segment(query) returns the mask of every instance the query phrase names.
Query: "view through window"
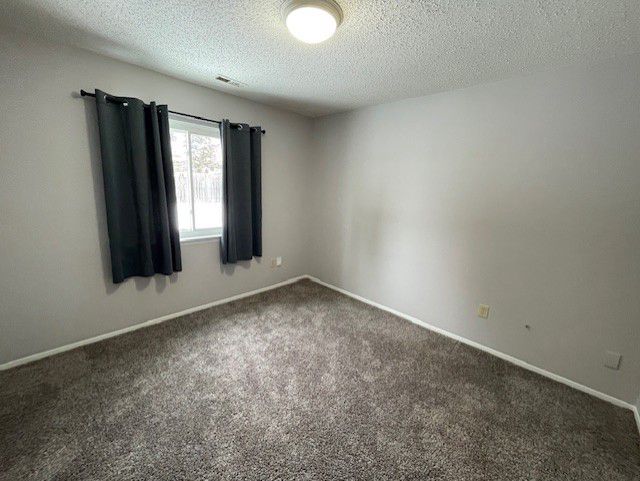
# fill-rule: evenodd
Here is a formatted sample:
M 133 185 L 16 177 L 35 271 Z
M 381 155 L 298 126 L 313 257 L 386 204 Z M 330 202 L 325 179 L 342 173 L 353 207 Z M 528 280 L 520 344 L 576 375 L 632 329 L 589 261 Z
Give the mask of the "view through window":
M 190 120 L 177 116 L 170 116 L 170 124 L 171 144 L 178 210 L 180 237 L 187 238 L 210 237 L 220 235 L 222 230 L 222 154 L 218 125 L 194 120 Z

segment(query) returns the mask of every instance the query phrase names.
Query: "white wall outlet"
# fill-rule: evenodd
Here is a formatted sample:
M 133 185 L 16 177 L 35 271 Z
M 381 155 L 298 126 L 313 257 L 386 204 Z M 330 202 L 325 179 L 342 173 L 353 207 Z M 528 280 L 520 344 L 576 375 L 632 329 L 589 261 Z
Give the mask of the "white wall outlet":
M 608 368 L 615 370 L 619 369 L 621 358 L 621 354 L 611 351 L 606 351 L 605 354 L 604 365 Z
M 280 267 L 282 264 L 282 257 L 278 256 L 279 257 L 272 258 L 271 261 L 271 267 L 273 268 Z
M 480 304 L 478 308 L 477 313 L 478 317 L 480 317 L 486 319 L 489 317 L 490 305 Z

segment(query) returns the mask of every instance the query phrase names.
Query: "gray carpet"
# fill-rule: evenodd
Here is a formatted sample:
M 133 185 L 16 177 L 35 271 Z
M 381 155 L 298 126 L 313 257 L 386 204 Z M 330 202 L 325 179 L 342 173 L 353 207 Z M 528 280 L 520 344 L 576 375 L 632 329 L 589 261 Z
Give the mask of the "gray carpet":
M 632 413 L 571 389 L 305 280 L 279 289 L 177 319 L 15 369 L 0 373 L 0 480 L 306 480 L 340 479 L 503 480 L 640 480 L 640 442 Z

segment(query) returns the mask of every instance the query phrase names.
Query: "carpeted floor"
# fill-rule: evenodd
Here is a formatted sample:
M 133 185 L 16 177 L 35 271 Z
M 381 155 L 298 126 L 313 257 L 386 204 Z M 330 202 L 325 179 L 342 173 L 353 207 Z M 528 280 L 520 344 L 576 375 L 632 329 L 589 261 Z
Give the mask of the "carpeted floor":
M 330 479 L 403 480 L 640 480 L 640 441 L 632 413 L 507 363 L 313 283 L 302 282 L 171 321 L 15 369 L 0 373 L 0 480 L 320 480 Z

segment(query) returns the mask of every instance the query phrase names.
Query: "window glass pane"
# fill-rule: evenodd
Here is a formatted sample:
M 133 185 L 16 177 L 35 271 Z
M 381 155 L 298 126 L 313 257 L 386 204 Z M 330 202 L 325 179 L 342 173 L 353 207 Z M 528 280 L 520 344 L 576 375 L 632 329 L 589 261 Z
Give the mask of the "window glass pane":
M 222 164 L 220 139 L 216 136 L 209 136 L 192 133 L 191 138 L 191 157 L 193 172 L 194 206 L 195 212 L 195 229 L 208 229 L 222 226 Z
M 178 211 L 179 230 L 192 230 L 193 226 L 191 208 L 191 185 L 189 167 L 189 150 L 188 134 L 186 131 L 171 129 L 171 147 L 173 163 L 175 182 Z
M 222 224 L 222 153 L 218 129 L 212 124 L 171 116 L 170 125 L 172 149 L 178 208 L 180 234 L 182 239 L 220 235 Z

